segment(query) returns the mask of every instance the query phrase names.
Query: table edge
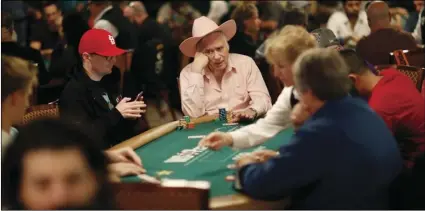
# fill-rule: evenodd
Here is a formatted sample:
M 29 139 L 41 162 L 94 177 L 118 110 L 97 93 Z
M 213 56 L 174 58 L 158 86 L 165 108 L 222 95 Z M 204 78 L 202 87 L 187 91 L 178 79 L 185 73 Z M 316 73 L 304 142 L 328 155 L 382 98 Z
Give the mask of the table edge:
M 155 127 L 144 132 L 140 134 L 126 140 L 110 148 L 110 150 L 122 148 L 126 147 L 130 147 L 133 149 L 143 146 L 152 141 L 162 136 L 171 132 L 177 128 L 179 122 L 177 121 L 173 121 L 163 125 Z M 209 122 L 214 121 L 217 117 L 217 115 L 208 115 L 190 120 L 196 124 Z
M 268 209 L 275 208 L 279 205 L 282 206 L 282 202 L 287 200 L 283 200 L 274 202 L 270 202 L 258 200 L 253 199 L 243 194 L 238 193 L 236 194 L 223 196 L 213 197 L 210 200 L 210 209 L 221 209 L 242 208 L 250 204 L 255 204 L 257 208 L 264 209 Z M 158 138 L 175 130 L 180 122 L 176 121 L 173 121 L 163 125 L 150 129 L 142 133 L 124 141 L 110 148 L 110 150 L 128 147 L 135 149 L 145 145 Z M 205 123 L 213 121 L 219 116 L 215 115 L 207 115 L 198 118 L 194 118 L 190 120 L 196 124 Z

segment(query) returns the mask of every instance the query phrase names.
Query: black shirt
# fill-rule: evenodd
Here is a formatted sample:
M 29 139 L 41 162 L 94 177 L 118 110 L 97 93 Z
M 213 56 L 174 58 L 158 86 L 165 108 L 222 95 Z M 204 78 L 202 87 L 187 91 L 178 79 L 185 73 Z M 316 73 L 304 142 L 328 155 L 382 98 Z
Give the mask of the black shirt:
M 41 42 L 41 49 L 54 49 L 61 41 L 61 39 L 59 33 L 50 30 L 48 24 L 44 21 L 39 21 L 35 23 L 34 23 L 31 28 L 31 32 L 30 41 L 36 41 Z
M 117 37 L 115 37 L 117 47 L 124 49 L 134 49 L 136 46 L 136 30 L 135 28 L 128 19 L 124 17 L 120 8 L 114 6 L 114 7 L 103 14 L 100 20 L 105 20 L 109 21 L 112 25 L 116 27 L 119 33 L 118 33 Z
M 133 82 L 135 85 L 134 95 L 141 90 L 145 90 L 145 97 L 156 96 L 161 90 L 165 90 L 168 86 L 166 85 L 169 75 L 174 68 L 170 66 L 174 63 L 168 59 L 171 54 L 170 50 L 172 42 L 171 34 L 166 32 L 164 28 L 154 20 L 148 17 L 138 28 L 138 37 L 137 46 L 133 55 L 133 58 L 144 58 L 142 59 L 132 59 L 131 71 L 133 75 Z
M 172 39 L 171 34 L 166 33 L 166 30 L 158 23 L 153 19 L 149 17 L 144 20 L 144 21 L 138 28 L 138 43 L 145 43 L 150 40 L 154 38 L 155 38 L 159 39 L 168 44 L 171 40 Z
M 18 43 L 14 42 L 2 42 L 1 52 L 6 55 L 18 57 L 22 59 L 30 61 L 34 63 L 37 63 L 38 67 L 38 80 L 40 85 L 42 85 L 47 84 L 50 80 L 50 76 L 47 71 L 45 66 L 44 61 L 39 51 L 31 48 L 18 45 Z
M 102 82 L 97 82 L 90 79 L 81 67 L 73 75 L 63 91 L 59 102 L 61 117 L 76 124 L 86 127 L 91 134 L 95 139 L 102 140 L 104 148 L 108 148 L 142 132 L 142 127 L 139 120 L 126 120 L 115 107 L 118 102 L 118 95 L 105 87 Z
M 261 43 L 257 41 L 255 41 L 249 36 L 242 32 L 237 32 L 235 36 L 229 41 L 230 51 L 232 53 L 236 53 L 245 55 L 250 57 L 254 59 L 256 50 L 260 45 Z

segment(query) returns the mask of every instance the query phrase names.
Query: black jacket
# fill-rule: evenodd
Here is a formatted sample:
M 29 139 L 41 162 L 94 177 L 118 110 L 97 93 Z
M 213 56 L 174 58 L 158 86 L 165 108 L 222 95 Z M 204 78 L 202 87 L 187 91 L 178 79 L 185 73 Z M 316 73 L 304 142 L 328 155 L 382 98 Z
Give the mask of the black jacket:
M 115 38 L 117 47 L 124 49 L 133 49 L 135 48 L 137 43 L 136 28 L 132 25 L 130 21 L 124 17 L 120 8 L 114 7 L 113 8 L 105 13 L 104 14 L 100 19 L 109 21 L 109 22 L 117 28 L 119 33 L 117 37 Z
M 251 37 L 247 35 L 243 32 L 238 31 L 233 38 L 229 41 L 230 51 L 232 53 L 236 53 L 245 55 L 250 57 L 254 59 L 256 50 L 260 45 L 262 43 L 259 41 L 254 41 Z
M 139 120 L 125 120 L 115 107 L 117 103 L 118 95 L 117 93 L 112 93 L 111 89 L 105 87 L 104 83 L 92 81 L 81 68 L 77 71 L 75 71 L 62 93 L 59 103 L 60 109 L 61 117 L 76 124 L 80 124 L 88 129 L 93 137 L 103 142 L 103 146 L 106 148 L 110 147 L 142 132 L 142 127 Z M 114 108 L 110 109 L 106 100 L 103 98 L 102 93 L 106 93 L 108 96 L 110 101 Z

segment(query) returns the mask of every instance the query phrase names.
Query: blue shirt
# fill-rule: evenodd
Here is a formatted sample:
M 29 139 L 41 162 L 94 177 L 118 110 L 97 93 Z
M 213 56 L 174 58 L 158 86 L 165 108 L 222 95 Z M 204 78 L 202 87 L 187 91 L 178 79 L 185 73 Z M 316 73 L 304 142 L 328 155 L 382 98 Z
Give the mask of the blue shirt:
M 242 186 L 242 191 L 254 198 L 269 200 L 281 199 L 287 196 L 292 196 L 292 209 L 388 209 L 388 192 L 389 186 L 402 169 L 402 160 L 395 140 L 385 123 L 364 101 L 348 96 L 341 99 L 328 102 L 305 122 L 293 136 L 289 145 L 283 146 L 279 149 L 280 155 L 263 163 L 252 164 L 244 167 L 239 171 L 239 179 Z

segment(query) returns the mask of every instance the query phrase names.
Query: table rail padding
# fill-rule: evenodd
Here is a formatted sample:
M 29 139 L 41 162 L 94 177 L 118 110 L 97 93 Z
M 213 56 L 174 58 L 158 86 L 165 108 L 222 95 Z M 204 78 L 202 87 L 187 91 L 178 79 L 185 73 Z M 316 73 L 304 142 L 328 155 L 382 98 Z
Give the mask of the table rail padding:
M 158 138 L 175 130 L 176 130 L 177 127 L 179 123 L 178 121 L 173 121 L 168 123 L 151 129 L 133 137 L 120 143 L 116 145 L 109 149 L 117 149 L 125 147 L 131 147 L 132 149 L 136 149 Z M 217 117 L 217 115 L 206 115 L 208 116 L 204 116 L 197 118 L 190 120 L 196 124 L 204 123 L 214 121 Z
M 167 210 L 171 209 L 176 210 L 204 210 L 209 208 L 209 193 L 208 189 L 203 189 L 191 187 L 165 187 L 153 184 L 145 183 L 115 183 L 111 185 L 115 194 L 117 208 L 123 210 Z

